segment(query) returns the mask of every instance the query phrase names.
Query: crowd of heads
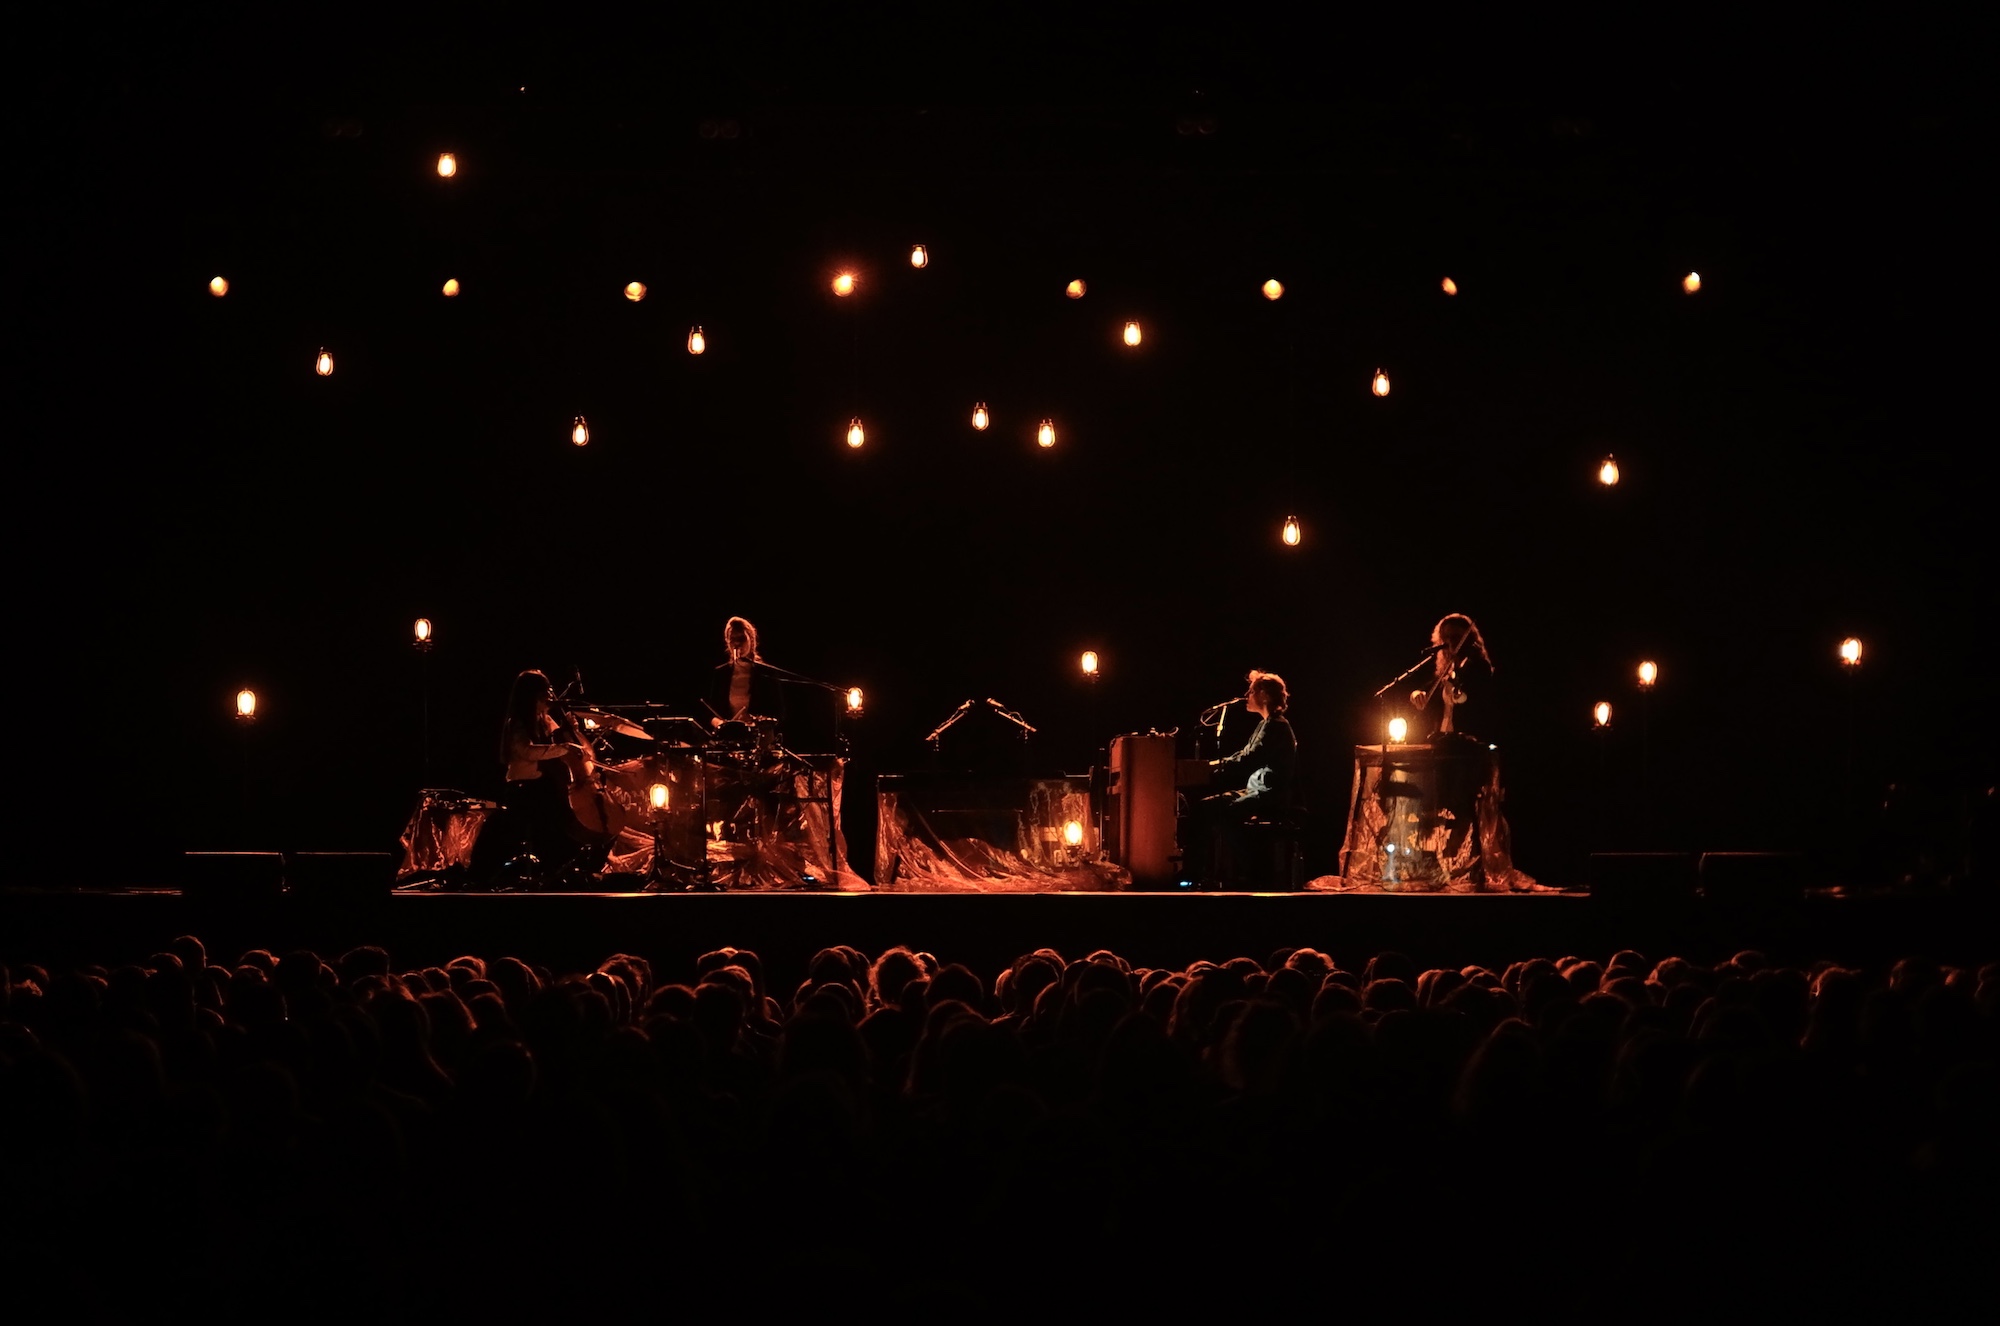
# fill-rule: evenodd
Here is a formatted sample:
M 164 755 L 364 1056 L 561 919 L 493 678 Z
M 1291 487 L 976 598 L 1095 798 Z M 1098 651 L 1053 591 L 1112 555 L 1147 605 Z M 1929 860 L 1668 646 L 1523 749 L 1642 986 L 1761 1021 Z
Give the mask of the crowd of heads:
M 80 1308 L 133 1316 L 171 1302 L 260 1293 L 295 1307 L 459 1312 L 630 1298 L 748 1310 L 861 1295 L 880 1309 L 1007 1313 L 1050 1303 L 1255 1305 L 1280 1292 L 1389 1292 L 1408 1309 L 1532 1296 L 1553 1311 L 1593 1310 L 1607 1294 L 1842 1304 L 1873 1290 L 1949 1303 L 1990 1236 L 2000 1118 L 2000 966 L 1787 964 L 1747 951 L 1714 963 L 1625 952 L 1433 969 L 1390 951 L 1345 964 L 1313 947 L 1171 968 L 1041 948 L 988 973 L 917 950 L 828 947 L 782 980 L 751 951 L 725 948 L 668 966 L 621 952 L 590 971 L 557 972 L 511 956 L 402 968 L 382 947 L 217 956 L 186 935 L 138 964 L 0 968 L 0 1138 L 12 1179 L 0 1240 Z

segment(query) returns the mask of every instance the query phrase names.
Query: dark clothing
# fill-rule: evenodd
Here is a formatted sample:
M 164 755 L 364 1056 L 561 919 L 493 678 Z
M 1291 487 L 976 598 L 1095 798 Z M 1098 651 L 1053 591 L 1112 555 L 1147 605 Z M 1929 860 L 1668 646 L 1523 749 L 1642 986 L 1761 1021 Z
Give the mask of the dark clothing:
M 750 679 L 750 694 L 746 712 L 749 717 L 775 719 L 782 725 L 785 715 L 785 686 L 778 672 L 767 664 L 758 661 L 753 663 Z M 730 703 L 733 663 L 726 662 L 715 669 L 707 699 L 714 713 L 725 720 L 737 718 Z
M 1496 741 L 1498 736 L 1497 707 L 1492 670 L 1483 657 L 1469 647 L 1456 663 L 1448 683 L 1466 698 L 1452 709 L 1454 732 L 1486 741 Z M 1428 707 L 1433 723 L 1434 736 L 1445 712 L 1442 695 L 1434 695 Z
M 1283 814 L 1293 807 L 1296 790 L 1297 743 L 1293 729 L 1283 713 L 1263 716 L 1243 749 L 1218 761 L 1218 777 L 1226 783 L 1241 777 L 1243 789 L 1234 797 L 1234 804 L 1244 815 Z

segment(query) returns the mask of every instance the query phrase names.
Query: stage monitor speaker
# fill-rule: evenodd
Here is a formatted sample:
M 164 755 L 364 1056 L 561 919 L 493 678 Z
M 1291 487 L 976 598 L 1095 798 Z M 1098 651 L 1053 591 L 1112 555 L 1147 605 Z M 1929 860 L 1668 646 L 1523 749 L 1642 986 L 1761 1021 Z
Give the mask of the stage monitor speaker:
M 287 862 L 286 893 L 316 901 L 352 901 L 384 896 L 392 890 L 397 858 L 389 852 L 301 852 L 292 854 Z
M 1766 905 L 1797 902 L 1802 899 L 1808 882 L 1809 868 L 1805 854 L 1788 852 L 1710 852 L 1702 854 L 1699 864 L 1700 887 L 1704 896 L 1712 901 Z
M 231 903 L 263 902 L 277 899 L 283 891 L 286 878 L 285 860 L 283 853 L 266 851 L 184 852 L 181 885 L 183 895 L 190 898 Z
M 1591 896 L 1617 905 L 1638 906 L 1668 905 L 1693 899 L 1697 882 L 1697 857 L 1691 853 L 1659 852 L 1592 853 L 1587 862 L 1587 881 Z

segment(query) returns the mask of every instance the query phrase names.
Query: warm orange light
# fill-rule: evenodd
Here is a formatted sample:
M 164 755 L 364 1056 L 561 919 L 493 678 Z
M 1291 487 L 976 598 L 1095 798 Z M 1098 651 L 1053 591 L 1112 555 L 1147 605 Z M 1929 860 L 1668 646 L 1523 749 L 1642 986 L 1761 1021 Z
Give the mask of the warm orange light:
M 669 803 L 669 785 L 655 782 L 648 789 L 648 799 L 652 808 L 657 811 L 667 810 Z
M 1691 295 L 1700 291 L 1702 280 L 1698 272 L 1691 271 L 1683 277 L 1682 285 L 1685 292 Z
M 444 152 L 439 155 L 436 165 L 436 172 L 440 177 L 449 178 L 455 176 L 457 169 L 457 163 L 453 152 Z
M 1637 670 L 1638 684 L 1642 690 L 1649 690 L 1656 684 L 1658 675 L 1658 668 L 1655 662 L 1648 660 L 1640 663 Z
M 1285 292 L 1285 288 L 1282 283 L 1274 278 L 1266 280 L 1261 287 L 1263 295 L 1267 300 L 1275 301 L 1282 297 Z
M 1071 848 L 1076 848 L 1081 846 L 1084 836 L 1084 829 L 1081 821 L 1072 820 L 1065 822 L 1063 828 L 1063 838 L 1066 845 Z
M 865 434 L 862 421 L 856 417 L 851 419 L 845 436 L 847 445 L 851 448 L 858 449 L 863 446 L 865 439 Z
M 983 431 L 988 428 L 990 421 L 990 416 L 985 402 L 980 402 L 975 405 L 971 418 L 972 427 L 976 430 Z
M 433 625 L 429 618 L 418 617 L 413 624 L 413 642 L 418 649 L 427 649 L 433 642 Z
M 1080 655 L 1080 666 L 1082 674 L 1089 678 L 1093 678 L 1099 673 L 1099 656 L 1095 651 L 1087 650 Z
M 1124 325 L 1123 334 L 1124 344 L 1130 347 L 1136 347 L 1141 343 L 1142 335 L 1140 325 L 1135 321 L 1129 321 Z
M 574 446 L 581 447 L 586 446 L 591 438 L 585 416 L 578 415 L 573 420 L 570 438 Z
M 1070 299 L 1080 299 L 1085 295 L 1087 288 L 1086 282 L 1081 279 L 1073 279 L 1066 284 L 1065 292 Z
M 706 347 L 706 341 L 704 332 L 701 326 L 697 325 L 691 329 L 687 339 L 687 350 L 692 355 L 701 355 L 705 353 Z
M 847 690 L 845 698 L 848 715 L 861 715 L 864 710 L 864 693 L 860 687 L 852 687 Z
M 1038 446 L 1045 449 L 1052 448 L 1056 441 L 1056 434 L 1052 419 L 1044 418 L 1039 426 L 1036 438 Z
M 832 289 L 837 296 L 845 297 L 853 293 L 856 286 L 856 277 L 852 272 L 842 271 L 833 278 Z
M 219 298 L 225 296 L 229 289 L 229 283 L 225 277 L 218 275 L 212 278 L 208 285 L 212 295 Z
M 460 282 L 455 278 L 449 278 L 443 283 L 442 291 L 443 297 L 452 298 L 457 297 L 461 290 Z
M 1455 296 L 1458 292 L 1458 288 L 1457 284 L 1453 278 L 1448 276 L 1443 278 L 1441 285 L 1442 292 L 1449 296 Z
M 1620 481 L 1620 469 L 1614 457 L 1608 456 L 1602 461 L 1597 477 L 1601 485 L 1608 487 L 1617 485 Z
M 1838 655 L 1843 665 L 1850 668 L 1858 667 L 1863 653 L 1863 644 L 1858 638 L 1849 637 L 1842 641 L 1838 648 Z
M 1285 520 L 1281 529 L 1281 539 L 1285 546 L 1290 547 L 1299 546 L 1302 535 L 1301 524 L 1296 516 L 1288 516 Z
M 236 696 L 236 718 L 242 722 L 251 722 L 255 721 L 258 704 L 258 697 L 255 691 L 247 687 L 240 690 Z
M 1389 396 L 1391 388 L 1390 380 L 1385 371 L 1378 367 L 1377 373 L 1373 377 L 1371 387 L 1373 394 L 1379 398 Z
M 329 351 L 322 347 L 318 352 L 315 362 L 315 373 L 321 377 L 331 376 L 334 370 L 334 360 Z
M 1595 727 L 1603 730 L 1611 725 L 1612 707 L 1609 702 L 1599 701 L 1593 708 L 1593 718 Z
M 624 287 L 624 296 L 630 301 L 635 303 L 643 300 L 648 292 L 648 287 L 642 282 L 634 280 Z
M 1409 724 L 1405 718 L 1399 716 L 1391 719 L 1387 727 L 1389 741 L 1393 744 L 1402 744 L 1407 740 Z
M 926 247 L 921 244 L 913 245 L 910 255 L 910 263 L 912 267 L 920 269 L 926 267 L 928 263 L 928 255 Z

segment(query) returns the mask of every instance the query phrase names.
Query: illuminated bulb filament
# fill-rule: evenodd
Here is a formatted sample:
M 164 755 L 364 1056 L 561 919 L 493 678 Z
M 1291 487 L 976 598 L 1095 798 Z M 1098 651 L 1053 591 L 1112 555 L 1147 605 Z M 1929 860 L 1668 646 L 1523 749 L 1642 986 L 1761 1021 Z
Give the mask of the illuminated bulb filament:
M 862 689 L 858 687 L 850 687 L 846 693 L 846 706 L 849 714 L 857 715 L 863 712 L 864 706 L 864 695 Z
M 635 303 L 643 300 L 648 292 L 648 287 L 642 282 L 634 280 L 624 287 L 624 295 L 630 301 Z
M 225 277 L 217 275 L 208 283 L 208 287 L 213 295 L 219 298 L 225 296 L 229 289 L 229 283 Z
M 437 174 L 444 178 L 450 178 L 455 175 L 457 168 L 455 156 L 452 152 L 444 152 L 439 155 L 436 165 Z
M 1842 641 L 1838 649 L 1839 656 L 1843 664 L 1850 667 L 1858 666 L 1862 656 L 1863 650 L 1862 642 L 1857 638 L 1849 637 Z
M 1458 288 L 1457 284 L 1453 278 L 1446 276 L 1441 283 L 1441 290 L 1448 296 L 1455 296 L 1458 292 Z
M 865 434 L 861 420 L 857 417 L 852 419 L 846 432 L 846 442 L 849 447 L 855 449 L 862 447 L 865 441 Z
M 837 274 L 832 282 L 832 290 L 837 296 L 846 297 L 854 291 L 856 283 L 856 279 L 853 273 L 844 271 Z
M 1084 834 L 1083 826 L 1080 821 L 1070 820 L 1063 825 L 1063 840 L 1068 847 L 1075 848 L 1082 845 Z
M 1099 668 L 1099 655 L 1094 651 L 1083 651 L 1080 660 L 1081 672 L 1087 677 L 1093 677 L 1097 675 Z
M 460 293 L 460 282 L 455 278 L 449 278 L 443 283 L 442 290 L 443 297 L 454 298 Z
M 1642 689 L 1649 689 L 1657 682 L 1658 670 L 1656 663 L 1649 660 L 1640 662 L 1637 671 L 1638 683 Z
M 1264 282 L 1261 288 L 1264 296 L 1267 300 L 1275 301 L 1282 297 L 1285 291 L 1283 284 L 1274 278 Z
M 1690 295 L 1696 293 L 1700 290 L 1702 281 L 1698 272 L 1690 271 L 1683 279 L 1682 284 L 1684 291 Z
M 1373 378 L 1371 387 L 1373 394 L 1379 398 L 1388 396 L 1391 390 L 1390 379 L 1384 370 L 1379 368 Z
M 913 245 L 910 255 L 910 263 L 913 268 L 925 268 L 928 263 L 928 256 L 926 247 L 921 244 Z
M 1044 419 L 1039 426 L 1036 439 L 1039 446 L 1044 449 L 1051 448 L 1055 445 L 1056 435 L 1052 419 Z
M 1610 727 L 1613 707 L 1607 702 L 1601 701 L 1594 706 L 1593 715 L 1594 725 L 1601 729 Z
M 258 701 L 257 695 L 252 689 L 244 688 L 236 694 L 236 714 L 239 719 L 247 721 L 255 719 Z
M 586 446 L 590 439 L 589 429 L 585 418 L 580 415 L 574 418 L 571 431 L 570 438 L 574 446 L 581 447 Z
M 1281 531 L 1281 539 L 1286 547 L 1295 547 L 1300 544 L 1302 533 L 1301 526 L 1296 516 L 1288 516 L 1284 522 Z
M 1087 288 L 1085 281 L 1081 279 L 1073 279 L 1066 284 L 1065 292 L 1070 299 L 1079 299 L 1085 296 Z
M 1601 464 L 1598 473 L 1598 479 L 1601 485 L 1608 487 L 1617 485 L 1620 480 L 1620 469 L 1614 457 L 1607 456 Z
M 975 430 L 984 431 L 989 427 L 990 417 L 987 407 L 984 401 L 976 404 L 971 417 L 972 426 Z
M 669 786 L 664 783 L 655 783 L 650 786 L 648 793 L 648 799 L 652 808 L 657 811 L 667 809 L 669 802 Z
M 687 350 L 692 355 L 701 355 L 705 353 L 706 347 L 705 335 L 701 326 L 698 325 L 691 329 L 687 339 Z
M 420 645 L 430 644 L 432 640 L 433 627 L 430 619 L 421 617 L 415 620 L 413 630 L 414 641 Z
M 332 355 L 325 348 L 321 348 L 315 360 L 315 372 L 320 376 L 324 377 L 332 375 L 334 368 L 334 361 Z
M 1123 336 L 1124 345 L 1135 347 L 1141 343 L 1142 335 L 1140 325 L 1135 321 L 1129 321 L 1124 325 Z
M 1400 716 L 1391 719 L 1388 725 L 1388 734 L 1390 742 L 1394 744 L 1401 744 L 1405 742 L 1408 734 L 1408 721 Z

